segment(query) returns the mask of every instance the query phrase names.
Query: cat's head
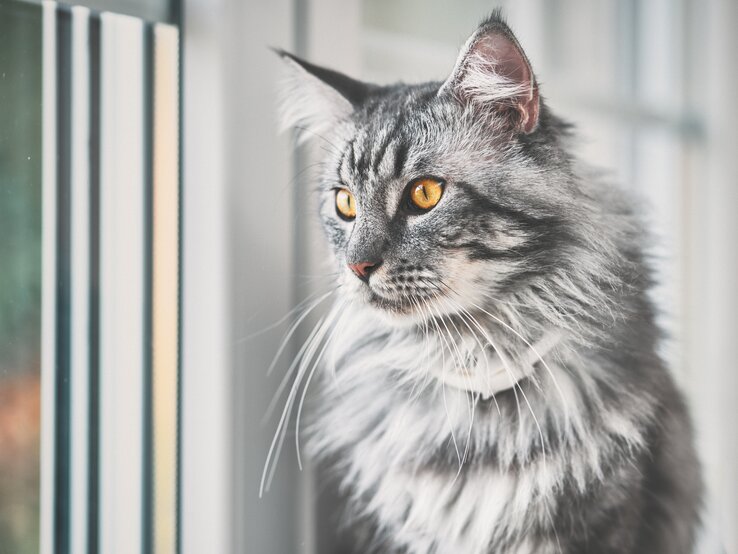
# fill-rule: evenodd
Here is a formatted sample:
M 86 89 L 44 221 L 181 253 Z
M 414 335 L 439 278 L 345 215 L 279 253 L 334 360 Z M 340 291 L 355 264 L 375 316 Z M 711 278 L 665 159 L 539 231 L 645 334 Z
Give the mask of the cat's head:
M 547 113 L 530 63 L 508 26 L 495 14 L 482 23 L 463 48 L 449 77 L 443 82 L 381 86 L 364 83 L 282 52 L 290 73 L 283 100 L 283 118 L 305 138 L 316 138 L 325 154 L 320 191 L 320 215 L 338 264 L 342 293 L 402 320 L 416 320 L 470 308 L 523 287 L 530 287 L 535 279 L 565 261 L 565 250 L 578 239 L 567 219 L 576 218 L 576 196 L 571 186 L 570 160 L 561 144 L 565 128 Z

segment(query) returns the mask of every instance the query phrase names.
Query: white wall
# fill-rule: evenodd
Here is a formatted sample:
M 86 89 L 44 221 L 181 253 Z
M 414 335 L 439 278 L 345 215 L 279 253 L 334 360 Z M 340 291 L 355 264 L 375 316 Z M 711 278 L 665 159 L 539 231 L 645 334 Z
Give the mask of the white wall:
M 274 553 L 299 551 L 297 518 L 298 492 L 293 456 L 285 455 L 270 493 L 258 500 L 259 481 L 274 425 L 260 425 L 278 379 L 267 380 L 265 371 L 278 347 L 279 333 L 246 338 L 288 313 L 293 299 L 291 153 L 287 137 L 278 137 L 273 95 L 281 68 L 269 45 L 290 47 L 292 36 L 292 1 L 244 2 L 237 0 L 187 0 L 184 13 L 184 273 L 182 499 L 182 545 L 184 554 L 243 552 Z

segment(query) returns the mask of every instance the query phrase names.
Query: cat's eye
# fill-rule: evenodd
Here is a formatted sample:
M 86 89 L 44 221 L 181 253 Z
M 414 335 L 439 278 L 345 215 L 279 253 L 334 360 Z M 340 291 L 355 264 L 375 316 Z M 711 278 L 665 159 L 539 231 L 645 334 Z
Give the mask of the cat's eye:
M 409 185 L 408 201 L 411 208 L 422 211 L 428 211 L 437 205 L 443 194 L 444 186 L 443 182 L 433 178 L 422 178 L 414 181 Z
M 356 207 L 355 200 L 351 192 L 346 189 L 339 188 L 341 189 L 336 189 L 335 201 L 337 214 L 343 219 L 349 221 L 354 220 L 356 216 Z

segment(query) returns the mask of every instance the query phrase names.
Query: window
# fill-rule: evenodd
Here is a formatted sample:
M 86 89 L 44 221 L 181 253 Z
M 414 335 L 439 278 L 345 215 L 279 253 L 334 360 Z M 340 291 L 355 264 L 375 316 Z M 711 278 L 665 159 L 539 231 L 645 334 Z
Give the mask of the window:
M 3 261 L 0 271 L 0 446 L 0 543 L 9 551 L 27 554 L 37 552 L 39 547 L 40 483 L 39 479 L 41 416 L 40 388 L 41 340 L 41 203 L 41 114 L 38 109 L 41 99 L 41 12 L 29 4 L 2 2 L 0 6 L 0 257 Z
M 0 119 L 0 185 L 3 197 L 1 250 L 5 261 L 0 282 L 0 419 L 2 423 L 0 543 L 14 552 L 76 553 L 154 551 L 175 553 L 177 537 L 179 303 L 179 122 L 178 29 L 172 24 L 145 21 L 137 17 L 50 2 L 39 4 L 6 0 L 0 3 Z

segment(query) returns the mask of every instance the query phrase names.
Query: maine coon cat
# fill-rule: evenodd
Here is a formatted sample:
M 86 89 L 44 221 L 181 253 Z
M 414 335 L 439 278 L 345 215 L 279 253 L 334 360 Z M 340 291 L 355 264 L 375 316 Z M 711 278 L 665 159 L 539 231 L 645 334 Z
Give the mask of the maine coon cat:
M 289 410 L 305 400 L 298 387 L 316 377 L 322 390 L 307 449 L 315 456 L 331 462 L 350 501 L 350 519 L 355 525 L 354 551 L 425 554 L 624 553 L 675 554 L 692 552 L 702 489 L 685 402 L 656 351 L 660 337 L 648 291 L 652 284 L 636 202 L 581 163 L 571 150 L 572 128 L 548 110 L 526 55 L 499 13 L 492 14 L 469 39 L 445 82 L 380 86 L 364 83 L 281 52 L 291 74 L 283 102 L 286 124 L 321 142 L 325 155 L 320 183 L 320 217 L 336 261 L 337 283 L 332 310 L 313 333 L 296 362 L 298 384 L 287 400 Z M 284 417 L 277 438 L 284 439 Z

